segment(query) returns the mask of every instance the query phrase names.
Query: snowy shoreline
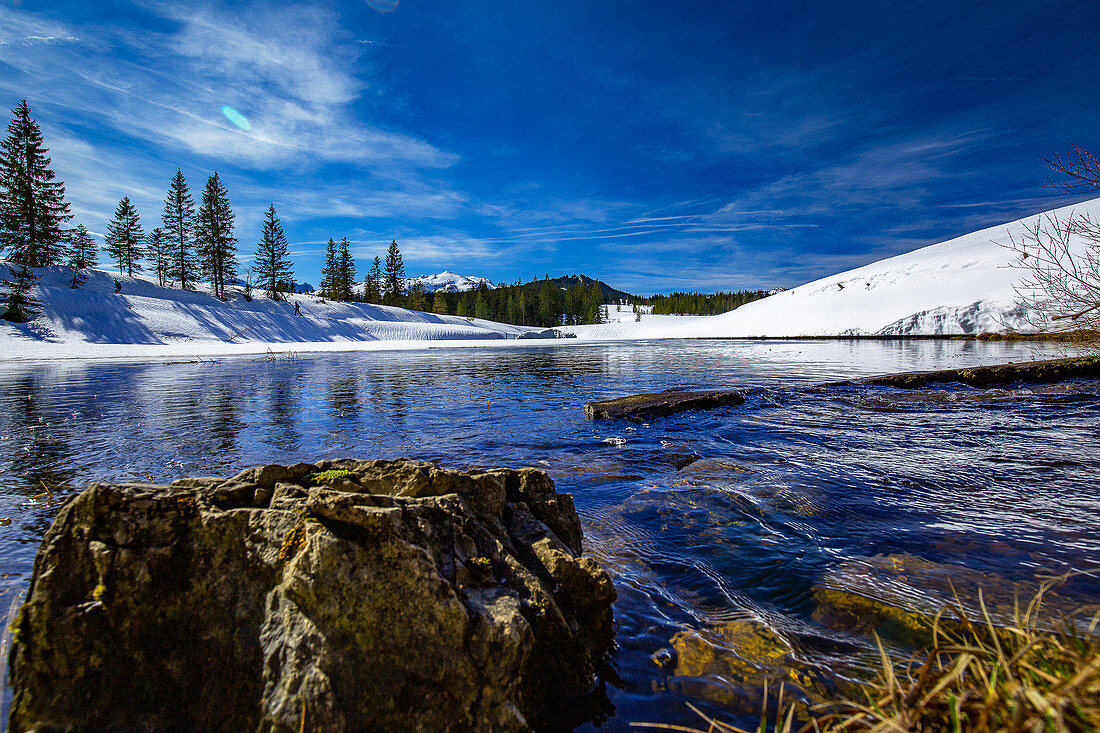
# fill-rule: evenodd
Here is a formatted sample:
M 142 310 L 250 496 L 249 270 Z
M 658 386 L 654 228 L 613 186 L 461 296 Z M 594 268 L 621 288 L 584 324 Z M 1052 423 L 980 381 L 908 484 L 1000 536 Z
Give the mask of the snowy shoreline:
M 1029 332 L 1032 315 L 1021 308 L 1015 289 L 1028 272 L 1016 266 L 1017 252 L 1011 247 L 1040 216 L 1056 216 L 1063 222 L 1075 214 L 1100 218 L 1100 198 L 959 237 L 796 287 L 715 316 L 674 316 L 605 306 L 606 323 L 549 330 L 372 304 L 326 301 L 314 295 L 294 294 L 275 302 L 257 293 L 250 299 L 235 290 L 225 302 L 206 292 L 159 286 L 146 277 L 126 277 L 94 269 L 80 288 L 71 289 L 72 270 L 64 267 L 39 268 L 34 295 L 41 303 L 40 313 L 28 324 L 0 323 L 0 362 L 53 361 L 68 359 L 143 359 L 202 358 L 239 355 L 457 348 L 556 346 L 667 339 L 933 339 L 972 337 L 984 333 Z M 576 338 L 547 338 L 555 333 Z

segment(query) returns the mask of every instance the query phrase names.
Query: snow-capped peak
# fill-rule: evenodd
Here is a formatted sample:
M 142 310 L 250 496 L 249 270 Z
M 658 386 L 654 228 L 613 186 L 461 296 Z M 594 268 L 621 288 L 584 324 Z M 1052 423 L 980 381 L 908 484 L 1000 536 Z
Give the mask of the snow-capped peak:
M 462 292 L 475 289 L 483 283 L 490 288 L 494 287 L 491 281 L 486 278 L 475 276 L 464 276 L 448 271 L 444 271 L 438 274 L 424 275 L 414 278 L 409 278 L 404 281 L 406 290 L 416 284 L 421 285 L 426 292 Z

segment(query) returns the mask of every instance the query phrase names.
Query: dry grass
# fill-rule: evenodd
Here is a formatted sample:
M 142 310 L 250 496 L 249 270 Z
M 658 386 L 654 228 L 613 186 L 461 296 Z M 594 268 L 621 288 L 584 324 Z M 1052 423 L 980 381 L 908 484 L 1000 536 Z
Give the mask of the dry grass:
M 985 332 L 969 338 L 982 341 L 1016 341 L 1055 342 L 1083 348 L 1091 348 L 1100 342 L 1100 331 L 1084 329 L 1076 329 L 1072 330 L 1038 333 L 1008 332 L 1004 333 Z
M 793 703 L 783 704 L 784 686 L 779 687 L 780 701 L 773 719 L 769 719 L 766 689 L 758 732 L 791 733 L 797 724 L 800 733 L 939 731 L 987 733 L 1074 733 L 1100 730 L 1100 637 L 1097 633 L 1100 614 L 1090 617 L 1080 612 L 1053 623 L 1044 615 L 1042 600 L 1046 585 L 1025 608 L 1015 605 L 1013 622 L 1005 626 L 995 625 L 979 593 L 981 618 L 969 618 L 958 601 L 941 611 L 933 621 L 933 648 L 899 667 L 878 643 L 882 669 L 879 678 L 862 686 L 863 701 L 848 700 L 807 709 Z M 706 729 L 664 724 L 637 724 L 633 727 L 704 733 L 748 733 L 734 726 L 711 718 L 691 707 L 708 724 Z

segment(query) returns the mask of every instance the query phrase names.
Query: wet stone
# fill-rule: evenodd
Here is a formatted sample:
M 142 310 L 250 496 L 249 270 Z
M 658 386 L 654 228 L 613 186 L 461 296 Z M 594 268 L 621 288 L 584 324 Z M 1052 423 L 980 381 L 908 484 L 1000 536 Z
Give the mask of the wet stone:
M 792 696 L 805 702 L 819 702 L 826 697 L 831 685 L 820 670 L 799 660 L 792 647 L 781 635 L 757 620 L 748 619 L 719 623 L 701 628 L 681 631 L 672 637 L 670 657 L 662 666 L 673 666 L 674 684 L 682 689 L 689 687 L 699 696 L 727 707 L 750 713 L 759 711 L 759 698 L 765 685 L 778 685 L 781 681 Z
M 581 556 L 581 527 L 570 497 L 556 492 L 547 474 L 533 469 L 449 471 L 429 463 L 398 461 L 336 461 L 250 469 L 231 479 L 181 480 L 170 486 L 93 484 L 63 508 L 42 542 L 26 601 L 17 618 L 11 663 L 13 691 L 9 724 L 12 731 L 145 730 L 352 731 L 393 730 L 527 730 L 564 698 L 588 694 L 613 642 L 611 606 L 616 594 L 608 575 L 594 560 Z

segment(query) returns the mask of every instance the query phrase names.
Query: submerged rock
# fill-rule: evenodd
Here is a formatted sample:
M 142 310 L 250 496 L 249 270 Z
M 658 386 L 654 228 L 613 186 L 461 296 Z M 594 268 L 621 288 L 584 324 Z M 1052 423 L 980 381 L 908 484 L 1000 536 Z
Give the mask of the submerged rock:
M 940 623 L 947 624 L 961 613 L 974 620 L 982 620 L 987 615 L 993 623 L 1006 626 L 1015 623 L 1017 613 L 1026 612 L 1028 605 L 1042 589 L 1042 604 L 1051 618 L 1063 618 L 1082 608 L 1096 610 L 1058 592 L 1057 583 L 1051 588 L 1038 581 L 1011 581 L 996 575 L 956 565 L 937 563 L 922 557 L 906 554 L 879 555 L 847 560 L 833 567 L 812 590 L 816 605 L 812 619 L 828 628 L 866 636 L 876 635 L 883 640 L 913 648 L 931 645 L 936 613 L 946 609 Z
M 729 621 L 698 629 L 689 629 L 676 633 L 669 642 L 675 655 L 668 654 L 668 662 L 655 656 L 654 663 L 673 668 L 675 686 L 728 708 L 747 713 L 759 712 L 760 694 L 764 687 L 782 683 L 793 697 L 808 703 L 818 703 L 826 699 L 833 685 L 819 669 L 800 660 L 789 642 L 774 630 L 756 620 Z
M 616 595 L 607 573 L 581 553 L 581 527 L 570 496 L 557 493 L 547 474 L 533 469 L 453 471 L 409 460 L 367 462 L 344 460 L 250 469 L 230 479 L 184 479 L 169 486 L 93 484 L 62 509 L 39 550 L 29 593 L 15 624 L 10 730 L 246 730 L 250 731 L 525 730 L 549 700 L 587 693 L 612 642 L 611 604 Z

